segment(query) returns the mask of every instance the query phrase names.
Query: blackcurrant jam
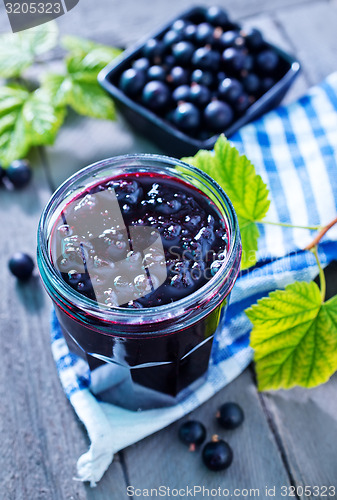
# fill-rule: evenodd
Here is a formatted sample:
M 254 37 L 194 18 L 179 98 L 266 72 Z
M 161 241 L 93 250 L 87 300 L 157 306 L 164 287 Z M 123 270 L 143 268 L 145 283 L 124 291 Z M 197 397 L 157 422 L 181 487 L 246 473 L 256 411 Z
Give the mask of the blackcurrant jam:
M 54 302 L 56 313 L 69 348 L 87 362 L 90 369 L 92 391 L 104 400 L 135 410 L 175 404 L 184 394 L 184 389 L 193 384 L 201 383 L 207 372 L 213 338 L 219 323 L 221 312 L 238 273 L 241 251 L 240 237 L 233 208 L 222 189 L 204 173 L 177 160 L 153 155 L 136 155 L 115 158 L 87 167 L 65 182 L 54 194 L 42 215 L 38 238 L 38 262 L 43 281 Z
M 57 219 L 51 241 L 51 259 L 63 278 L 73 289 L 104 306 L 138 308 L 159 306 L 182 299 L 204 285 L 221 267 L 227 253 L 228 236 L 225 223 L 213 202 L 200 191 L 183 181 L 154 173 L 132 173 L 107 180 L 87 189 L 68 204 Z

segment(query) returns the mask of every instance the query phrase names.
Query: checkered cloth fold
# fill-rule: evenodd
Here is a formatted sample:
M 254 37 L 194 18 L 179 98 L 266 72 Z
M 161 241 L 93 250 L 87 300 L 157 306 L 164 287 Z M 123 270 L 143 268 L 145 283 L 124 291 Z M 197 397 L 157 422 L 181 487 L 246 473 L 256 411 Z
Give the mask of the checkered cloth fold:
M 260 225 L 258 264 L 255 268 L 240 275 L 233 290 L 226 317 L 222 319 L 214 341 L 207 381 L 195 391 L 190 391 L 182 402 L 173 407 L 136 412 L 129 411 L 98 400 L 90 391 L 90 379 L 86 364 L 81 359 L 69 352 L 56 317 L 53 312 L 51 327 L 52 350 L 63 388 L 78 416 L 87 429 L 91 443 L 90 449 L 79 458 L 77 465 L 78 478 L 83 481 L 89 481 L 93 487 L 100 479 L 113 459 L 113 454 L 168 425 L 202 404 L 241 373 L 251 361 L 252 353 L 249 343 L 250 322 L 243 312 L 246 308 L 276 288 L 282 288 L 296 280 L 311 280 L 318 272 L 313 254 L 302 250 L 311 240 L 313 236 L 309 230 L 295 229 L 270 225 Z M 231 138 L 231 142 L 250 159 L 270 189 L 271 205 L 267 220 L 295 225 L 325 225 L 336 216 L 337 208 L 337 73 L 333 73 L 321 84 L 311 89 L 308 94 L 287 107 L 280 107 L 243 128 Z M 324 266 L 337 257 L 337 226 L 326 234 L 318 252 Z

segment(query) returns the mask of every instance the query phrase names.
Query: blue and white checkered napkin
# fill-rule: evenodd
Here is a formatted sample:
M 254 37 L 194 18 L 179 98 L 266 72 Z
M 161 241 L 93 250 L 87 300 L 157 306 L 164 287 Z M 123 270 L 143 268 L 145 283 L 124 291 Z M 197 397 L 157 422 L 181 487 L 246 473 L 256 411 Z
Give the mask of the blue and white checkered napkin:
M 83 481 L 89 481 L 93 487 L 111 463 L 114 453 L 168 425 L 194 409 L 207 400 L 242 372 L 252 359 L 252 352 L 249 346 L 250 324 L 243 311 L 261 297 L 296 280 L 310 280 L 318 273 L 313 254 L 302 250 L 314 237 L 309 230 L 284 228 L 271 225 L 261 225 L 258 256 L 259 264 L 251 271 L 242 273 L 233 289 L 225 323 L 221 322 L 219 332 L 215 338 L 207 381 L 197 390 L 188 394 L 184 400 L 174 407 L 137 412 L 133 412 L 97 400 L 89 390 L 90 381 L 84 362 L 69 352 L 54 314 L 52 322 L 52 350 L 63 387 L 78 416 L 87 429 L 91 443 L 90 450 L 80 457 L 77 464 L 78 478 Z M 269 187 L 272 201 L 267 220 L 300 225 L 325 225 L 336 216 L 337 208 L 337 73 L 333 73 L 320 85 L 313 88 L 306 96 L 289 106 L 279 108 L 243 128 L 230 139 L 250 159 Z M 337 229 L 335 226 L 327 235 L 320 246 L 320 257 L 324 266 L 337 257 Z

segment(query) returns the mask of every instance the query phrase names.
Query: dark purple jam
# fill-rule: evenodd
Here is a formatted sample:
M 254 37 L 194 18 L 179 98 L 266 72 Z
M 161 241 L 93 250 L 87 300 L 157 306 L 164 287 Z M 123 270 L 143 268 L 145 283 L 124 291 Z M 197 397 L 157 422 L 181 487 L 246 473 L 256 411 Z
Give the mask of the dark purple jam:
M 50 244 L 52 261 L 65 281 L 76 291 L 104 306 L 138 308 L 160 306 L 183 298 L 203 286 L 220 268 L 226 255 L 228 242 L 226 226 L 213 202 L 202 192 L 181 180 L 164 175 L 145 173 L 131 173 L 112 178 L 85 190 L 73 199 L 64 209 L 54 225 Z

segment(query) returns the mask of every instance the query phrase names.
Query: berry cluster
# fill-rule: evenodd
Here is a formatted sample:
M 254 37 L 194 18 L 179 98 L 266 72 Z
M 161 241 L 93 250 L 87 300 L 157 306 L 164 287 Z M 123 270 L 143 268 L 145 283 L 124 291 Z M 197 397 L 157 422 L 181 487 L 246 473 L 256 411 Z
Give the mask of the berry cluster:
M 163 35 L 148 40 L 143 47 L 138 59 L 131 60 L 131 66 L 120 75 L 118 86 L 128 96 L 168 121 L 178 129 L 190 136 L 202 140 L 224 131 L 237 119 L 244 114 L 248 107 L 273 86 L 282 75 L 282 62 L 276 51 L 264 41 L 262 34 L 256 29 L 241 30 L 240 26 L 231 22 L 226 12 L 218 7 L 211 7 L 204 10 L 204 15 L 192 15 L 176 20 Z
M 231 465 L 233 458 L 233 452 L 229 444 L 225 441 L 221 439 L 216 435 L 213 435 L 211 441 L 207 442 L 202 451 L 202 458 L 204 463 L 210 470 L 217 471 L 226 469 Z M 206 440 L 206 428 L 201 422 L 194 420 L 190 420 L 183 423 L 179 429 L 179 437 L 182 442 L 189 446 L 190 451 L 195 451 L 197 447 L 201 445 Z M 221 427 L 227 430 L 233 430 L 240 426 L 244 420 L 244 414 L 242 408 L 237 404 L 233 402 L 227 402 L 220 407 L 216 415 L 217 420 Z
M 32 175 L 31 167 L 27 160 L 14 160 L 10 166 L 6 169 L 0 166 L 0 184 L 5 183 L 3 182 L 9 181 L 10 184 L 16 188 L 22 188 L 26 186 L 30 182 Z

